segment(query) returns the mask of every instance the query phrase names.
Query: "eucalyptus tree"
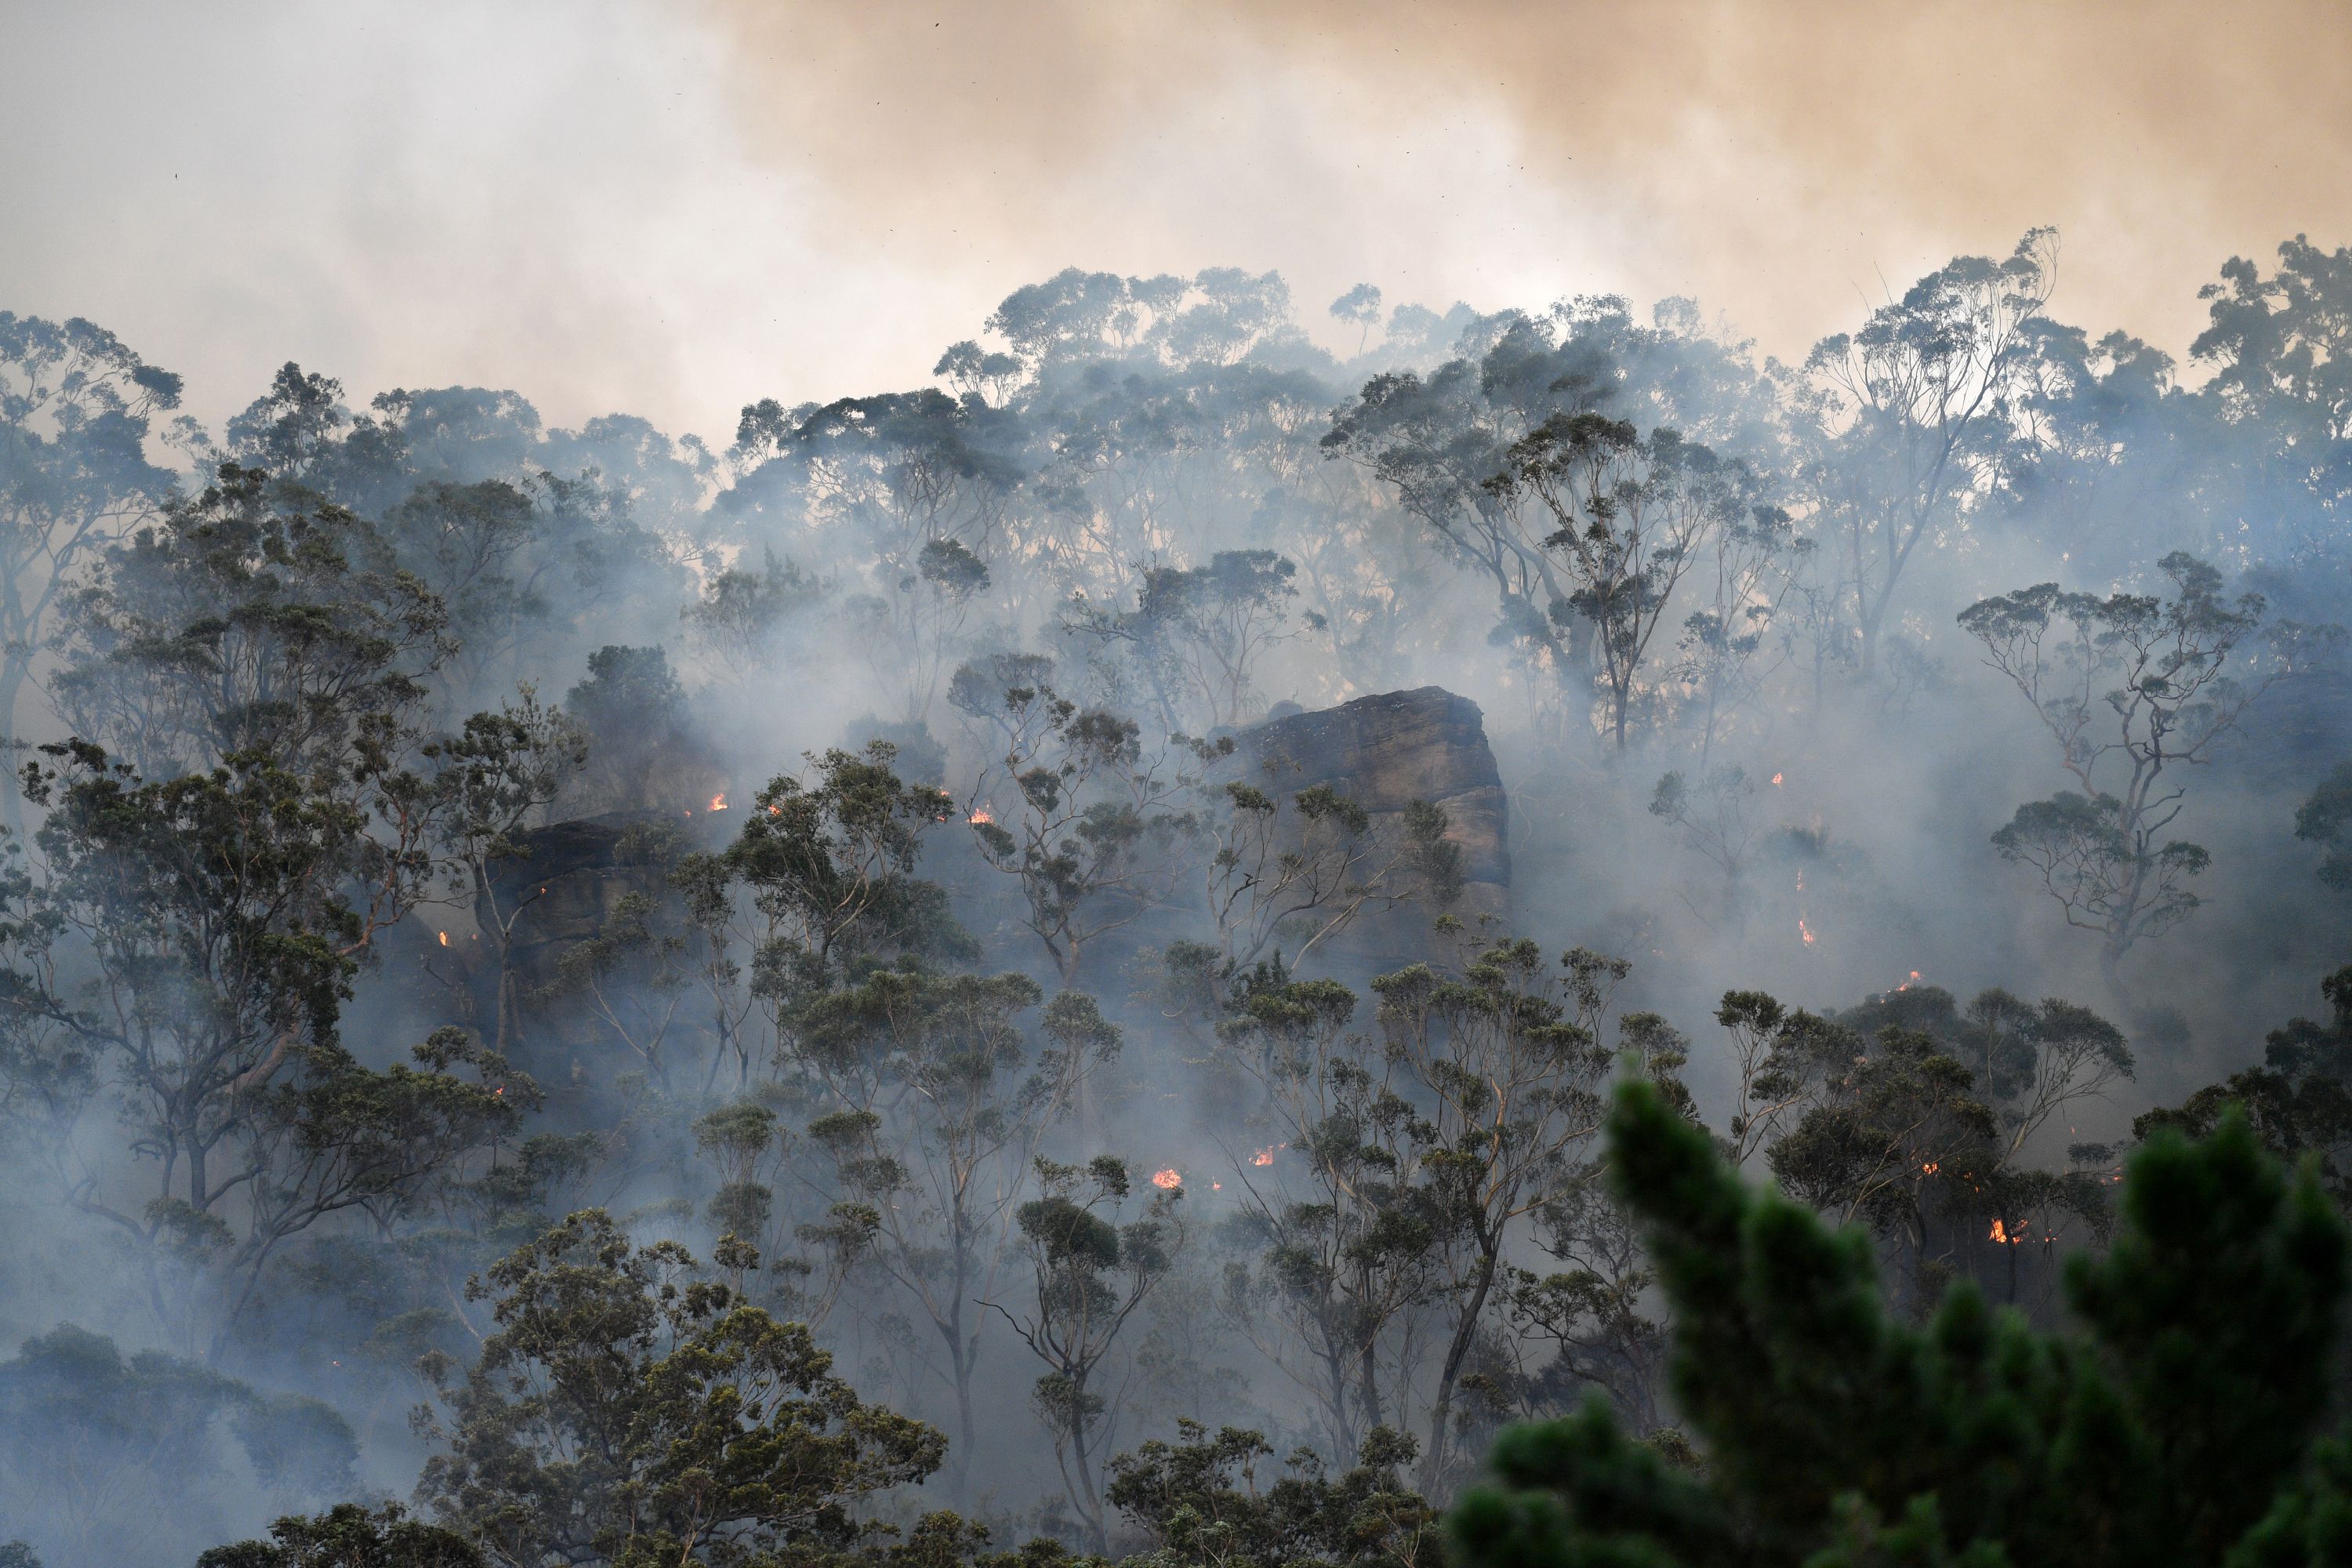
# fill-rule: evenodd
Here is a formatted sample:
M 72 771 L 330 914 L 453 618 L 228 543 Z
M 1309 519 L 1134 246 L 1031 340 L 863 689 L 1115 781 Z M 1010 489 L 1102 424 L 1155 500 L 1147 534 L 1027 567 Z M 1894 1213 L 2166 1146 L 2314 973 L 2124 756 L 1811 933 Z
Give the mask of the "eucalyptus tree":
M 1360 282 L 1335 299 L 1328 308 L 1328 313 L 1336 321 L 1360 327 L 1360 339 L 1357 352 L 1360 354 L 1369 339 L 1370 331 L 1380 321 L 1382 296 L 1380 288 Z
M 2244 682 L 2229 675 L 2232 655 L 2263 626 L 2266 604 L 2259 594 L 2226 598 L 2219 571 L 2185 552 L 2176 551 L 2158 563 L 2172 595 L 2116 594 L 2103 598 L 2043 584 L 1979 602 L 1961 613 L 1958 624 L 1986 648 L 1986 662 L 2018 688 L 2057 744 L 2060 764 L 2082 787 L 2022 805 L 1992 840 L 2003 858 L 2035 871 L 2070 924 L 2099 937 L 2103 968 L 2113 984 L 2120 960 L 2140 941 L 2161 933 L 2193 912 L 2200 900 L 2187 884 L 2210 864 L 2210 853 L 2195 843 L 2166 837 L 2187 800 L 2189 770 L 2205 764 L 2263 693 L 2291 672 L 2298 645 L 2332 640 L 2336 629 L 2275 628 L 2270 658 Z
M 940 886 L 915 875 L 924 837 L 955 815 L 951 799 L 935 787 L 907 783 L 895 772 L 896 748 L 878 741 L 856 752 L 836 750 L 807 759 L 811 766 L 801 774 L 777 777 L 761 790 L 724 859 L 747 904 L 741 941 L 751 954 L 751 989 L 770 1019 L 779 1053 L 790 1053 L 802 1010 L 845 983 L 857 964 L 905 959 L 932 961 L 976 959 L 978 949 L 954 920 Z
M 2022 389 L 2034 326 L 2055 284 L 2056 231 L 2029 230 L 2008 258 L 1960 257 L 1920 279 L 1900 298 L 1875 309 L 1860 331 L 1826 337 L 1813 348 L 1804 368 L 1813 385 L 1803 416 L 1806 449 L 1798 474 L 1814 506 L 1816 532 L 1837 563 L 1859 636 L 1862 669 L 1872 673 L 1906 572 L 1918 550 L 1960 529 L 2016 433 L 2011 404 Z
M 1033 1278 L 1034 1292 L 1021 1314 L 992 1302 L 1046 1369 L 1033 1391 L 1033 1407 L 1050 1434 L 1066 1493 L 1097 1553 L 1108 1552 L 1108 1540 L 1102 1471 L 1105 1456 L 1115 1441 L 1118 1410 L 1098 1382 L 1128 1323 L 1171 1273 L 1187 1238 L 1181 1187 L 1155 1184 L 1134 1218 L 1120 1222 L 1136 1193 L 1124 1161 L 1103 1154 L 1083 1167 L 1039 1159 L 1036 1173 L 1045 1194 L 1021 1205 L 1015 1218 Z
M 1377 979 L 1379 1047 L 1399 1062 L 1419 1116 L 1417 1163 L 1435 1224 L 1431 1257 L 1438 1279 L 1437 1358 L 1426 1406 L 1421 1484 L 1432 1492 L 1447 1473 L 1456 1436 L 1455 1397 L 1490 1308 L 1507 1283 L 1507 1260 L 1515 1237 L 1576 1180 L 1601 1121 L 1600 1085 L 1613 1057 L 1602 1036 L 1615 990 L 1630 971 L 1629 963 L 1577 948 L 1563 955 L 1556 980 L 1529 939 L 1502 939 L 1472 951 L 1458 978 L 1420 964 Z
M 1497 596 L 1497 637 L 1519 646 L 1567 693 L 1586 667 L 1589 650 L 1578 638 L 1580 624 L 1565 611 L 1571 591 L 1562 559 L 1544 546 L 1559 524 L 1529 491 L 1487 484 L 1507 469 L 1510 447 L 1555 414 L 1588 411 L 1606 402 L 1614 374 L 1604 349 L 1578 339 L 1557 344 L 1538 322 L 1511 318 L 1482 358 L 1453 358 L 1425 377 L 1411 370 L 1377 374 L 1337 414 L 1322 442 L 1328 454 L 1360 464 L 1396 493 L 1401 507 L 1423 524 L 1458 565 L 1475 571 Z
M 500 1259 L 469 1291 L 493 1302 L 494 1331 L 481 1342 L 480 1359 L 420 1417 L 420 1430 L 436 1447 L 417 1485 L 418 1502 L 509 1568 L 590 1562 L 699 1562 L 710 1557 L 847 1553 L 870 1536 L 860 1506 L 892 1489 L 918 1484 L 939 1468 L 946 1444 L 936 1429 L 860 1400 L 802 1324 L 779 1321 L 701 1274 L 697 1259 L 672 1242 L 636 1247 L 606 1213 L 583 1212 Z
M 1034 983 L 1021 975 L 929 974 L 919 970 L 879 970 L 860 984 L 832 992 L 807 1006 L 794 1038 L 793 1063 L 808 1075 L 821 1108 L 806 1130 L 833 1165 L 828 1198 L 837 1212 L 849 1205 L 870 1236 L 866 1255 L 933 1327 L 943 1363 L 920 1358 L 952 1393 L 961 1449 L 952 1472 L 961 1490 L 979 1439 L 975 1381 L 982 1343 L 978 1305 L 993 1298 L 1017 1210 L 1045 1144 L 1076 1107 L 1087 1075 L 1118 1054 L 1121 1036 L 1086 994 L 1065 991 L 1047 1004 L 1034 1026 L 1021 1022 L 1044 998 Z
M 1816 542 L 1801 536 L 1785 509 L 1757 503 L 1743 515 L 1726 516 L 1693 583 L 1701 605 L 1683 620 L 1671 677 L 1682 689 L 1682 719 L 1696 713 L 1698 767 L 1707 770 L 1717 744 L 1760 696 L 1766 683 L 1793 647 L 1780 622 L 1816 563 Z
M 566 712 L 542 707 L 528 684 L 496 711 L 471 714 L 457 734 L 427 745 L 424 756 L 434 766 L 436 843 L 451 894 L 464 897 L 483 933 L 489 937 L 497 963 L 494 1049 L 508 1054 L 520 1037 L 521 998 L 513 960 L 516 924 L 545 889 L 532 890 L 499 873 L 510 861 L 529 858 L 522 831 L 559 799 L 589 752 L 585 731 Z
M 1286 801 L 1272 788 L 1280 768 L 1273 763 L 1262 772 L 1265 785 L 1240 778 L 1203 787 L 1209 800 L 1205 816 L 1204 894 L 1226 974 L 1249 971 L 1271 955 L 1292 971 L 1367 911 L 1381 912 L 1423 899 L 1440 911 L 1454 902 L 1461 891 L 1460 847 L 1445 839 L 1449 823 L 1443 809 L 1414 799 L 1393 822 L 1377 824 L 1364 807 L 1325 784 L 1291 793 Z
M 923 715 L 976 595 L 989 584 L 988 563 L 1003 545 L 1014 502 L 1026 476 L 1019 416 L 978 399 L 957 401 L 934 388 L 787 410 L 772 400 L 745 407 L 730 456 L 738 479 L 717 504 L 766 545 L 807 538 L 849 577 L 863 577 L 867 587 L 857 608 L 876 676 L 899 692 L 908 717 Z
M 1164 729 L 1171 734 L 1234 726 L 1251 716 L 1259 664 L 1276 646 L 1297 634 L 1290 626 L 1296 563 L 1272 550 L 1218 551 L 1206 564 L 1193 567 L 1150 566 L 1141 571 L 1132 609 L 1097 605 L 1078 596 L 1063 614 L 1065 630 L 1124 651 L 1139 672 L 1138 687 L 1150 692 Z
M 1590 412 L 1553 416 L 1510 446 L 1501 472 L 1485 482 L 1490 492 L 1514 500 L 1531 496 L 1555 524 L 1541 546 L 1560 559 L 1568 594 L 1547 609 L 1555 621 L 1571 611 L 1591 627 L 1588 644 L 1606 703 L 1604 724 L 1622 752 L 1653 642 L 1672 611 L 1677 588 L 1722 530 L 1742 515 L 1741 475 L 1709 450 L 1664 427 L 1641 437 L 1631 424 Z
M 204 491 L 173 503 L 157 521 L 98 554 L 72 601 L 60 654 L 67 667 L 53 684 L 61 713 L 80 737 L 97 740 L 151 778 L 202 771 L 236 756 L 257 756 L 302 773 L 381 773 L 404 760 L 418 738 L 427 679 L 449 652 L 446 607 L 416 577 L 402 569 L 374 528 L 339 505 L 274 484 L 268 473 L 226 463 Z
M 2352 385 L 2347 385 L 2346 303 L 2352 296 L 2352 249 L 2326 250 L 2300 235 L 2278 246 L 2276 266 L 2266 275 L 2256 262 L 2233 257 L 2200 293 L 2208 305 L 2209 323 L 2191 346 L 2192 357 L 2213 371 L 2208 389 L 2226 428 L 2242 439 L 2226 494 L 2218 498 L 2231 524 L 2254 532 L 2253 550 L 2271 558 L 2341 554 L 2344 510 L 2352 494 Z
M 780 560 L 772 549 L 765 549 L 758 570 L 740 564 L 726 566 L 706 579 L 696 600 L 680 613 L 688 637 L 724 679 L 747 680 L 765 673 L 779 650 L 776 644 L 784 632 L 801 626 L 830 595 L 834 584 L 789 558 Z
M 1082 709 L 1045 684 L 998 685 L 995 666 L 958 672 L 958 705 L 992 726 L 1006 749 L 976 784 L 968 822 L 986 863 L 1016 881 L 1022 896 L 1021 921 L 1037 939 L 1066 984 L 1074 982 L 1090 948 L 1173 898 L 1201 826 L 1192 800 L 1199 780 L 1184 772 L 1170 747 L 1146 751 L 1137 722 L 1105 710 Z
M 172 476 L 151 461 L 146 447 L 154 419 L 178 406 L 181 378 L 152 366 L 112 334 L 78 317 L 62 324 L 0 310 L 0 738 L 19 742 L 29 721 L 23 700 L 37 660 L 56 631 L 56 611 L 84 565 L 139 523 L 156 518 L 175 489 Z M 7 795 L 8 825 L 22 831 L 22 803 L 12 785 Z
M 2352 891 L 2352 763 L 2338 763 L 2297 808 L 2294 822 L 2297 839 L 2319 845 L 2322 856 L 2315 872 L 2324 885 L 2340 891 Z
M 1334 1461 L 1351 1466 L 1372 1431 L 1411 1419 L 1406 1394 L 1413 1370 L 1401 1333 L 1437 1294 L 1441 1281 L 1434 1253 L 1444 1217 L 1433 1201 L 1423 1163 L 1433 1131 L 1417 1105 L 1404 1062 L 1350 1028 L 1359 1001 L 1336 981 L 1269 981 L 1245 986 L 1216 1027 L 1220 1051 L 1259 1089 L 1244 1144 L 1231 1151 L 1232 1179 L 1256 1258 L 1228 1268 L 1228 1306 L 1262 1355 L 1309 1398 Z

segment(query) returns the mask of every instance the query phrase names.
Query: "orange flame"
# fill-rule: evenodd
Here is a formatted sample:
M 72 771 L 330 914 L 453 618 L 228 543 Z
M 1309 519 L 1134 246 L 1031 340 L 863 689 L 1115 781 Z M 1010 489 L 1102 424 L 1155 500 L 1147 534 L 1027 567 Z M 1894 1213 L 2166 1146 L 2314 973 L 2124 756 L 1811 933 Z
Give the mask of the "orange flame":
M 446 932 L 444 931 L 437 933 L 439 944 L 445 947 L 448 946 L 448 938 Z
M 1277 1151 L 1286 1145 L 1279 1143 L 1258 1150 L 1252 1157 L 1251 1162 L 1252 1165 L 1259 1167 L 1270 1166 L 1274 1162 Z
M 1897 993 L 1906 992 L 1921 980 L 1920 972 L 1915 970 L 1910 972 L 1906 980 L 1895 988 Z
M 723 812 L 729 809 L 726 794 L 722 792 L 713 795 L 707 810 L 713 813 Z
M 1770 782 L 1774 787 L 1781 786 L 1783 780 L 1783 773 L 1776 772 L 1772 776 Z
M 1934 1162 L 1929 1162 L 1923 1164 L 1921 1168 L 1924 1173 L 1930 1174 L 1936 1173 L 1939 1168 L 1939 1163 Z
M 1154 1186 L 1162 1190 L 1174 1190 L 1181 1187 L 1182 1180 L 1180 1173 L 1175 1168 L 1165 1168 L 1154 1173 L 1150 1179 Z
M 2013 1245 L 2021 1245 L 2025 1238 L 2021 1235 L 2009 1234 L 2000 1219 L 1995 1218 L 1991 1223 L 1989 1240 L 1998 1244 Z
M 1803 945 L 1813 945 L 1816 941 L 1816 935 L 1810 929 L 1804 918 L 1801 915 L 1797 923 Z
M 983 825 L 992 823 L 994 819 L 992 813 L 984 805 L 974 808 L 968 819 L 971 825 Z

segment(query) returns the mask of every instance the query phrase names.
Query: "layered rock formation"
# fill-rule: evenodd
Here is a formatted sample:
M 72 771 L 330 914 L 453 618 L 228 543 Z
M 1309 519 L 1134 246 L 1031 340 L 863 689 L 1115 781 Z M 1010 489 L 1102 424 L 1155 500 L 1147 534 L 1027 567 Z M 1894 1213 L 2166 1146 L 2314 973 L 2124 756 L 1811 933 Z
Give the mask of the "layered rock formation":
M 1476 703 L 1434 686 L 1357 699 L 1330 710 L 1288 713 L 1236 733 L 1237 759 L 1268 791 L 1292 794 L 1322 784 L 1365 807 L 1381 831 L 1402 835 L 1404 808 L 1416 798 L 1438 805 L 1448 816 L 1447 838 L 1462 849 L 1463 889 L 1450 910 L 1475 932 L 1486 919 L 1507 923 L 1511 907 L 1507 798 Z M 1345 935 L 1342 949 L 1372 966 L 1389 966 L 1430 957 L 1430 922 L 1436 910 L 1414 905 L 1364 916 Z
M 1458 916 L 1474 935 L 1511 914 L 1506 796 L 1477 705 L 1438 687 L 1364 697 L 1329 710 L 1286 714 L 1235 733 L 1236 751 L 1223 776 L 1244 776 L 1278 798 L 1322 784 L 1362 805 L 1389 843 L 1402 843 L 1407 805 L 1424 800 L 1447 814 L 1446 837 L 1461 851 L 1459 897 L 1444 911 L 1424 900 L 1367 910 L 1324 949 L 1321 967 L 1353 978 L 1444 955 L 1431 925 L 1441 911 Z M 500 863 L 495 871 L 498 912 L 513 913 L 511 967 L 530 1020 L 518 1043 L 521 1064 L 558 1088 L 583 1068 L 627 1068 L 626 1053 L 578 994 L 548 996 L 564 953 L 604 931 L 625 897 L 640 894 L 672 914 L 675 898 L 643 837 L 656 827 L 682 831 L 697 847 L 717 848 L 738 819 L 729 813 L 671 815 L 639 810 L 560 822 L 517 836 L 525 856 Z M 421 920 L 400 963 L 422 968 L 410 1002 L 421 1022 L 462 1021 L 490 1036 L 497 1017 L 497 965 L 486 908 L 476 929 L 436 933 Z M 1169 908 L 1129 935 L 1147 944 L 1192 933 L 1195 911 Z

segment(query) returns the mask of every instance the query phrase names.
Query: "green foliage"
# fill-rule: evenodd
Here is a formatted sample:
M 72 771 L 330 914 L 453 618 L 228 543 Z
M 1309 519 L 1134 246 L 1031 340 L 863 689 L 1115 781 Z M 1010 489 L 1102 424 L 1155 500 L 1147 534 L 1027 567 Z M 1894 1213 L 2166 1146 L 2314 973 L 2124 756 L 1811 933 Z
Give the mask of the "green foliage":
M 2066 1280 L 2079 1331 L 2041 1333 L 1958 1283 L 1924 1328 L 1898 1323 L 1879 1300 L 1869 1244 L 1775 1193 L 1745 1186 L 1711 1143 L 1643 1084 L 1621 1087 L 1609 1131 L 1617 1180 L 1645 1228 L 1676 1321 L 1673 1374 L 1678 1404 L 1706 1454 L 1703 1474 L 1685 1474 L 1625 1436 L 1601 1405 L 1567 1421 L 1519 1429 L 1496 1446 L 1497 1483 L 1465 1498 L 1453 1526 L 1465 1563 L 1792 1563 L 1886 1562 L 2093 1565 L 2159 1562 L 2292 1561 L 2338 1518 L 2327 1449 L 2307 1489 L 2303 1479 L 2327 1408 L 2352 1238 L 2310 1174 L 2291 1178 L 2264 1155 L 2242 1118 L 2228 1117 L 2200 1142 L 2160 1134 L 2132 1161 L 2119 1236 L 2106 1255 L 2072 1258 Z
M 687 722 L 684 694 L 661 647 L 607 645 L 588 656 L 588 675 L 566 694 L 563 710 L 590 737 L 593 763 L 590 784 L 598 797 L 625 809 L 671 804 L 656 799 L 655 773 L 683 744 Z
M 1113 1460 L 1106 1499 L 1149 1536 L 1152 1549 L 1128 1561 L 1139 1568 L 1166 1568 L 1204 1563 L 1255 1568 L 1353 1564 L 1367 1568 L 1413 1568 L 1440 1559 L 1436 1511 L 1399 1479 L 1398 1471 L 1416 1458 L 1412 1439 L 1382 1426 L 1367 1434 L 1360 1464 L 1332 1476 L 1310 1449 L 1289 1456 L 1269 1484 L 1260 1485 L 1257 1468 L 1274 1455 L 1261 1433 L 1229 1426 L 1213 1433 L 1200 1423 L 1180 1419 L 1176 1440 L 1152 1439 Z
M 425 696 L 425 678 L 448 653 L 446 607 L 423 583 L 400 566 L 374 528 L 344 509 L 272 481 L 267 471 L 223 464 L 215 483 L 169 508 L 157 521 L 105 551 L 73 599 L 58 700 L 76 735 L 102 738 L 152 777 L 205 769 L 236 756 L 260 756 L 307 775 L 332 777 L 356 766 L 381 771 L 398 750 L 396 736 Z
M 79 572 L 124 529 L 163 507 L 173 489 L 173 477 L 151 460 L 146 447 L 153 419 L 178 405 L 182 378 L 146 363 L 113 334 L 79 318 L 60 323 L 0 310 L 0 732 L 15 739 L 27 716 L 17 710 L 38 651 L 55 630 L 60 604 L 75 590 Z M 8 802 L 9 825 L 21 829 L 21 806 L 12 794 Z
M 630 1565 L 678 1561 L 693 1552 L 845 1551 L 866 1534 L 857 1506 L 871 1494 L 919 1481 L 939 1467 L 945 1441 L 929 1426 L 862 1403 L 803 1327 L 738 1302 L 725 1286 L 695 1277 L 695 1260 L 675 1243 L 636 1247 L 603 1211 L 583 1211 L 499 1262 L 470 1293 L 494 1301 L 495 1330 L 463 1385 L 444 1391 L 447 1420 L 430 1424 L 441 1445 L 419 1480 L 418 1500 L 504 1563 L 533 1565 L 593 1558 Z
M 2342 1205 L 2352 1206 L 2352 965 L 2324 978 L 2320 987 L 2332 1013 L 2325 1023 L 2299 1017 L 2268 1035 L 2263 1062 L 2194 1092 L 2178 1107 L 2151 1110 L 2135 1121 L 2134 1134 L 2145 1139 L 2165 1130 L 2200 1138 L 2210 1133 L 2234 1107 L 2268 1150 L 2284 1160 L 2312 1159 L 2321 1181 Z
M 2352 892 L 2352 763 L 2339 763 L 2295 812 L 2295 837 L 2320 845 L 2323 854 L 2316 874 L 2325 886 Z
M 983 806 L 970 816 L 975 843 L 990 866 L 1017 880 L 1025 906 L 1024 919 L 1067 984 L 1074 981 L 1087 946 L 1171 899 L 1202 824 L 1198 814 L 1177 805 L 1199 782 L 1170 768 L 1164 754 L 1147 756 L 1138 723 L 1107 710 L 1084 708 L 1044 684 L 1004 684 L 1037 672 L 1033 665 L 1018 660 L 959 669 L 950 700 L 994 727 L 1007 745 L 1002 761 L 982 785 Z
M 1206 564 L 1193 567 L 1150 566 L 1141 573 L 1132 610 L 1093 606 L 1081 596 L 1064 616 L 1068 628 L 1125 651 L 1138 668 L 1141 687 L 1150 694 L 1164 726 L 1172 733 L 1190 728 L 1213 729 L 1242 722 L 1254 693 L 1254 671 L 1269 650 L 1297 634 L 1288 629 L 1297 564 L 1273 550 L 1216 551 Z
M 873 742 L 858 753 L 835 750 L 810 758 L 812 771 L 804 777 L 778 777 L 762 789 L 727 857 L 729 869 L 746 888 L 761 923 L 753 948 L 753 987 L 781 1020 L 802 1002 L 835 984 L 856 961 L 904 953 L 929 957 L 976 957 L 971 941 L 953 921 L 937 887 L 914 876 L 923 835 L 952 815 L 952 802 L 938 788 L 904 782 L 894 769 L 898 751 L 887 742 Z
M 372 1510 L 347 1501 L 314 1517 L 287 1516 L 272 1523 L 268 1541 L 249 1540 L 208 1549 L 198 1558 L 196 1568 L 485 1568 L 487 1560 L 478 1548 L 459 1533 L 411 1518 L 394 1502 Z
M 782 630 L 823 603 L 830 584 L 788 558 L 780 560 L 769 550 L 759 571 L 733 565 L 711 576 L 704 584 L 700 598 L 680 613 L 688 631 L 732 678 L 748 679 L 774 650 L 774 640 Z

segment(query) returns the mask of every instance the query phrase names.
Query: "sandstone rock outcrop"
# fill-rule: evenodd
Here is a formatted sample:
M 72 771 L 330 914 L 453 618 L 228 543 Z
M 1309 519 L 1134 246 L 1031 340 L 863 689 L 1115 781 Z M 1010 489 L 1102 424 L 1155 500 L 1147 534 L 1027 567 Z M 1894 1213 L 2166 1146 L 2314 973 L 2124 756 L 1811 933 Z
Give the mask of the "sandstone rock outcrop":
M 1271 790 L 1292 793 L 1325 784 L 1370 812 L 1377 826 L 1401 832 L 1405 807 L 1416 798 L 1438 805 L 1450 819 L 1446 837 L 1462 848 L 1464 889 L 1450 911 L 1476 931 L 1484 916 L 1507 922 L 1511 912 L 1507 798 L 1476 703 L 1433 686 L 1360 698 L 1328 710 L 1288 713 L 1236 733 L 1237 759 Z M 1345 934 L 1343 948 L 1372 965 L 1387 966 L 1430 957 L 1429 926 L 1435 910 L 1410 905 L 1399 910 L 1366 915 Z

